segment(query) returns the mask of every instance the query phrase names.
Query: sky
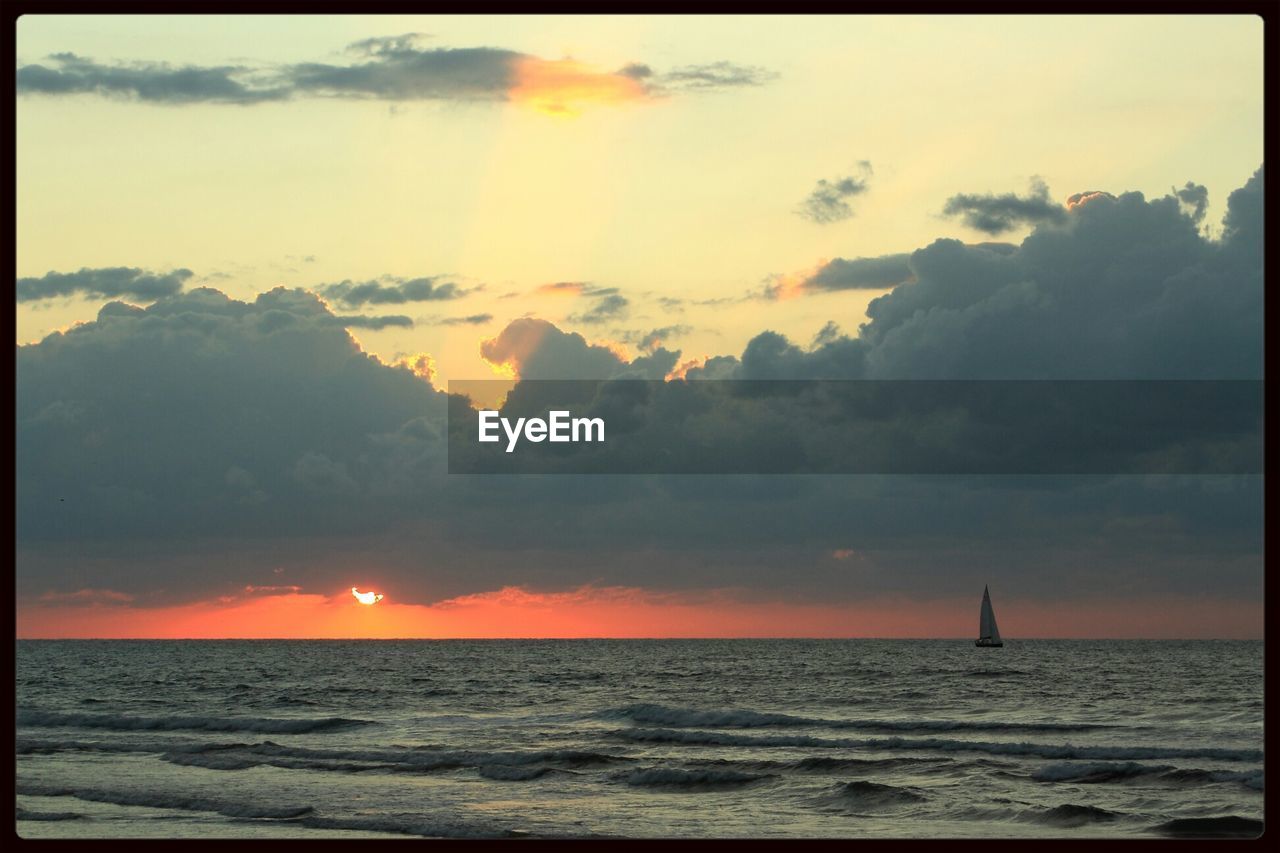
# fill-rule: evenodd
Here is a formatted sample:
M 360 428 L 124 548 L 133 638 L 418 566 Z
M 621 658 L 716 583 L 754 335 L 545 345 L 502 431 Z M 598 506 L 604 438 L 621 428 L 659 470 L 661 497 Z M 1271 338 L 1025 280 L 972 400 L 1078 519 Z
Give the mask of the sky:
M 1262 367 L 1262 20 L 1247 16 L 760 17 L 23 16 L 17 30 L 17 581 L 18 636 L 968 636 L 988 582 L 1007 636 L 1262 636 L 1262 477 L 1189 474 L 1154 477 L 628 476 L 472 477 L 445 473 L 444 392 L 451 380 L 580 378 L 1097 379 L 1260 379 Z M 351 585 L 386 593 L 375 607 L 353 602 Z

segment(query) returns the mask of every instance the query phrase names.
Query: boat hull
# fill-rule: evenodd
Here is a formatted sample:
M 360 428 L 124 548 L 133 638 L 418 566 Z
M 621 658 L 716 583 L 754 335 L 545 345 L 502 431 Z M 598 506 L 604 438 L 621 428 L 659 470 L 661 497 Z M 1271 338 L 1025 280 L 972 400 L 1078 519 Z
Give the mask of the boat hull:
M 983 639 L 979 639 L 974 642 L 976 647 L 996 648 L 1003 647 L 1003 642 L 999 640 Z

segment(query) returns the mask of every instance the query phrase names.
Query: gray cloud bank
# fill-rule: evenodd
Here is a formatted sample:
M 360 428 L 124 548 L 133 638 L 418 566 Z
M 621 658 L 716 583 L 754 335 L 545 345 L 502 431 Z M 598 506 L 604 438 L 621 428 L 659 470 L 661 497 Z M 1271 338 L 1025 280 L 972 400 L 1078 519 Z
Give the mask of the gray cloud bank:
M 735 587 L 777 596 L 833 601 L 859 597 L 970 594 L 985 581 L 1060 601 L 1093 595 L 1200 595 L 1208 573 L 1221 596 L 1249 601 L 1262 589 L 1261 477 L 933 477 L 465 476 L 444 474 L 446 412 L 458 404 L 408 367 L 385 364 L 363 352 L 324 303 L 307 292 L 278 289 L 247 303 L 203 288 L 161 297 L 147 309 L 112 301 L 94 321 L 16 349 L 17 584 L 20 597 L 94 589 L 135 596 L 138 603 L 187 600 L 280 581 L 323 592 L 346 588 L 355 565 L 406 601 L 428 601 L 515 583 L 548 590 L 589 582 L 680 589 Z M 1219 238 L 1205 238 L 1184 198 L 1093 195 L 1056 224 L 1039 225 L 1017 246 L 970 246 L 942 239 L 907 256 L 908 278 L 870 304 L 870 319 L 853 338 L 830 326 L 807 347 L 762 331 L 737 356 L 722 355 L 688 371 L 689 378 L 1062 379 L 1258 379 L 1263 373 L 1263 176 L 1262 169 L 1231 195 Z M 681 353 L 660 346 L 633 360 L 537 318 L 522 318 L 483 343 L 482 355 L 528 379 L 662 378 L 677 365 Z M 624 420 L 636 403 L 621 395 L 610 403 Z M 851 547 L 864 561 L 833 561 L 830 552 Z

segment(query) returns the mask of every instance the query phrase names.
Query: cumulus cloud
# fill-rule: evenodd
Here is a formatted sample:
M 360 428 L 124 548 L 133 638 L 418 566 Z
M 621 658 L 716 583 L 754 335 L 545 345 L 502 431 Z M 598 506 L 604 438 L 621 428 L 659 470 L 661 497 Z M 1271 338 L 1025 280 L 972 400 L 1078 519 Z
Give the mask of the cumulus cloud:
M 1183 188 L 1173 190 L 1173 194 L 1183 205 L 1194 222 L 1199 223 L 1204 217 L 1208 203 L 1208 191 L 1207 187 L 1188 181 Z
M 872 170 L 869 162 L 863 160 L 860 165 L 861 177 L 849 176 L 819 180 L 813 191 L 801 204 L 796 212 L 802 217 L 819 224 L 828 224 L 845 220 L 854 216 L 849 200 L 867 191 Z
M 1051 200 L 1047 186 L 1040 178 L 1033 178 L 1028 195 L 1022 197 L 1012 193 L 997 195 L 958 194 L 948 199 L 943 208 L 943 216 L 959 217 L 967 227 L 992 235 L 998 235 L 1026 225 L 1060 224 L 1066 221 L 1066 209 Z
M 380 496 L 396 491 L 387 484 L 428 461 L 434 444 L 414 423 L 444 418 L 444 398 L 410 368 L 385 365 L 362 351 L 345 329 L 352 319 L 334 316 L 313 293 L 277 288 L 250 302 L 239 302 L 210 287 L 162 298 L 146 309 L 115 302 L 102 307 L 97 319 L 17 349 L 19 535 L 27 542 L 57 537 L 74 528 L 79 535 L 109 539 L 139 535 L 173 538 L 234 529 L 248 535 L 309 525 L 308 513 L 338 528 L 367 525 L 377 518 Z M 333 502 L 337 493 L 361 495 L 358 503 Z
M 110 268 L 81 268 L 78 272 L 60 273 L 51 271 L 40 277 L 18 277 L 16 283 L 16 302 L 28 302 L 59 297 L 88 297 L 127 298 L 148 301 L 178 293 L 194 274 L 191 270 L 182 268 L 163 273 L 148 272 L 138 268 L 114 267 Z
M 327 299 L 333 300 L 351 307 L 380 304 L 399 304 L 428 301 L 446 301 L 460 298 L 470 293 L 472 289 L 463 288 L 454 282 L 442 281 L 440 276 L 408 279 L 387 276 L 380 279 L 357 282 L 346 280 L 336 283 L 321 284 L 315 288 L 316 293 Z
M 509 368 L 515 375 L 526 378 L 569 379 L 607 378 L 618 372 L 626 363 L 616 350 L 609 347 L 590 343 L 580 334 L 562 331 L 549 321 L 533 318 L 520 318 L 512 322 L 496 336 L 481 342 L 480 352 L 483 358 L 493 365 Z
M 1141 193 L 1086 193 L 1051 227 L 1036 229 L 1019 244 L 989 243 L 970 245 L 944 238 L 909 255 L 833 262 L 791 284 L 793 294 L 903 276 L 898 286 L 869 303 L 866 322 L 855 337 L 840 337 L 806 352 L 773 332 L 763 333 L 748 344 L 735 371 L 743 378 L 1080 378 L 1255 378 L 1260 376 L 1262 353 L 1262 169 L 1230 196 L 1220 241 L 1200 234 L 1196 209 L 1174 195 L 1148 200 Z
M 692 91 L 708 91 L 760 85 L 776 76 L 762 69 L 723 62 L 681 67 L 658 73 L 638 62 L 616 71 L 599 70 L 569 59 L 549 60 L 512 50 L 492 47 L 426 47 L 420 33 L 362 39 L 348 46 L 349 63 L 305 62 L 275 66 L 226 65 L 222 66 L 175 65 L 151 62 L 103 63 L 69 53 L 59 53 L 17 69 L 18 94 L 49 96 L 89 94 L 170 105 L 201 103 L 250 105 L 308 97 L 405 101 L 525 101 L 552 112 L 573 112 L 580 103 L 620 102 Z

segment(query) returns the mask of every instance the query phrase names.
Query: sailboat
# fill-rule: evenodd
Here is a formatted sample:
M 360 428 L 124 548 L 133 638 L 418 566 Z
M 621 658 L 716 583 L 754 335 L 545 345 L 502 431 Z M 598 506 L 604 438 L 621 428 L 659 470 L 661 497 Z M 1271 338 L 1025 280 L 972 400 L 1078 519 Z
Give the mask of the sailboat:
M 984 594 L 982 600 L 980 614 L 980 635 L 974 644 L 978 647 L 1002 647 L 1003 643 L 1000 637 L 991 602 L 988 588 L 984 585 Z

